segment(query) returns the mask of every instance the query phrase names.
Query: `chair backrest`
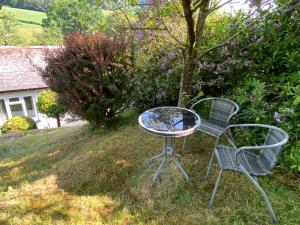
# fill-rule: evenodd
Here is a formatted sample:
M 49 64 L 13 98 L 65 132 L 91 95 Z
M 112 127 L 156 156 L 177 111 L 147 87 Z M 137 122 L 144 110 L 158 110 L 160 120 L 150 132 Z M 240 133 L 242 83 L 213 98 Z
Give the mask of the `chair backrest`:
M 212 101 L 210 113 L 209 120 L 210 121 L 216 124 L 224 127 L 228 125 L 229 120 L 231 119 L 234 114 L 236 114 L 239 109 L 238 105 L 234 102 L 230 100 L 223 98 L 213 98 Z
M 288 140 L 288 135 L 286 132 L 279 128 L 270 126 L 270 128 L 265 140 L 264 145 L 265 146 L 272 146 L 274 147 L 267 148 L 262 151 L 260 158 L 262 161 L 266 169 L 270 171 L 276 164 L 280 155 L 283 146 Z

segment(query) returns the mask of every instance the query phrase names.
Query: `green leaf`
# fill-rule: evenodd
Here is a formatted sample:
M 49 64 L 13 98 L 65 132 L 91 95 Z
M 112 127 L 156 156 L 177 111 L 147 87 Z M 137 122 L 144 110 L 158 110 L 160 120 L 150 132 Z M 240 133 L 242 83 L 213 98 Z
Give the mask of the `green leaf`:
M 294 101 L 293 104 L 293 105 L 297 106 L 295 105 L 299 105 L 300 101 L 300 96 L 297 96 Z

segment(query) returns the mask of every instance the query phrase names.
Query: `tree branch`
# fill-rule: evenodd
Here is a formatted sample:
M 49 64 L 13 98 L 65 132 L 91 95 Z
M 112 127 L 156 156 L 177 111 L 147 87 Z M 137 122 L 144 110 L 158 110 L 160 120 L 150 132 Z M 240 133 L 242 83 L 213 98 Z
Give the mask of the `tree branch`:
M 209 14 L 212 13 L 212 12 L 217 10 L 221 8 L 225 5 L 233 1 L 234 0 L 227 0 L 227 1 L 221 4 L 218 4 L 222 1 L 220 1 L 214 6 L 209 9 Z
M 187 30 L 188 44 L 189 45 L 188 48 L 191 48 L 188 50 L 192 51 L 191 49 L 192 49 L 195 42 L 195 37 L 194 24 L 193 13 L 191 9 L 191 2 L 186 0 L 181 0 L 182 7 L 183 9 L 186 22 L 187 26 Z
M 201 6 L 205 0 L 199 0 L 199 1 L 195 3 L 193 1 L 193 6 L 192 4 L 193 8 L 191 10 L 192 12 L 196 12 Z
M 128 27 L 124 27 L 124 29 L 133 30 L 153 30 L 166 31 L 166 29 L 165 28 L 153 27 L 135 27 L 132 26 Z
M 160 15 L 160 21 L 165 28 L 165 29 L 170 36 L 172 38 L 180 45 L 183 47 L 187 47 L 187 45 L 182 42 L 173 34 L 172 33 L 169 29 L 167 25 L 165 23 L 162 16 L 161 8 L 159 6 L 158 8 Z

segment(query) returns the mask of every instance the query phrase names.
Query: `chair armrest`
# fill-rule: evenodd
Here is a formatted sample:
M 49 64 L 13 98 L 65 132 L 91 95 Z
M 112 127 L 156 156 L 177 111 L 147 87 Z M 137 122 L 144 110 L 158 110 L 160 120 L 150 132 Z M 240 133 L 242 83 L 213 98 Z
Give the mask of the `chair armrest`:
M 273 148 L 281 146 L 285 144 L 288 140 L 289 139 L 285 139 L 280 142 L 275 144 L 268 145 L 256 146 L 245 146 L 238 148 L 235 154 L 235 159 L 238 164 L 239 164 L 238 155 L 246 150 L 260 150 L 273 149 Z
M 256 127 L 265 128 L 275 130 L 281 133 L 285 136 L 281 141 L 275 144 L 264 145 L 258 146 L 244 146 L 237 148 L 233 142 L 230 138 L 226 136 L 229 141 L 237 150 L 235 154 L 235 158 L 238 164 L 238 155 L 242 152 L 246 150 L 262 150 L 275 148 L 283 145 L 286 143 L 287 143 L 289 137 L 287 133 L 283 130 L 280 128 L 273 126 L 261 124 L 236 124 L 234 125 L 230 125 L 226 127 L 223 133 L 224 134 L 231 131 L 229 130 L 232 128 L 237 128 Z

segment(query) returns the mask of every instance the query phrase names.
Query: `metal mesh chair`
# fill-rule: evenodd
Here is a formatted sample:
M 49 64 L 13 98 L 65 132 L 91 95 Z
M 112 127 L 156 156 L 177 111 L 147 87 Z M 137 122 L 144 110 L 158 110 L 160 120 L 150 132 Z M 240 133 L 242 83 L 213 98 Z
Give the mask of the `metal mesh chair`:
M 226 128 L 224 133 L 231 146 L 216 145 L 209 164 L 206 175 L 206 180 L 207 180 L 214 157 L 216 158 L 220 170 L 209 204 L 209 208 L 212 207 L 223 171 L 225 170 L 229 170 L 243 173 L 257 189 L 261 193 L 270 214 L 273 222 L 277 222 L 276 217 L 269 200 L 266 194 L 258 182 L 257 176 L 264 176 L 270 173 L 276 164 L 283 146 L 288 140 L 288 134 L 281 129 L 273 126 L 258 124 L 240 124 L 238 125 L 231 125 Z M 262 146 L 251 146 L 237 147 L 234 143 L 231 135 L 231 131 L 234 127 L 238 129 L 243 128 L 252 128 L 267 129 L 268 133 Z
M 197 130 L 204 133 L 214 137 L 216 138 L 216 143 L 221 135 L 222 135 L 231 118 L 238 112 L 239 108 L 239 106 L 234 102 L 230 100 L 224 98 L 216 97 L 208 97 L 210 98 L 205 98 L 198 101 L 193 104 L 190 109 L 194 110 L 195 106 L 208 101 L 211 101 L 211 105 L 210 109 L 209 118 L 206 120 L 202 118 L 201 117 L 201 122 L 200 126 Z M 183 144 L 182 151 L 183 152 L 186 146 L 186 137 L 185 136 Z

